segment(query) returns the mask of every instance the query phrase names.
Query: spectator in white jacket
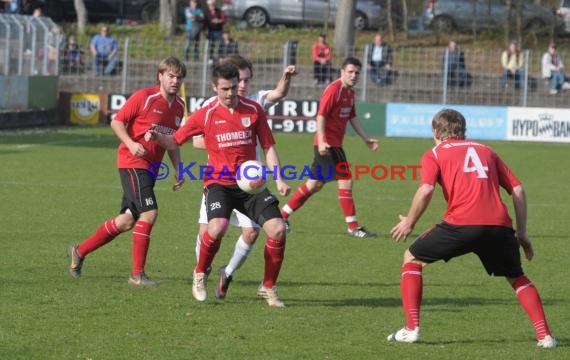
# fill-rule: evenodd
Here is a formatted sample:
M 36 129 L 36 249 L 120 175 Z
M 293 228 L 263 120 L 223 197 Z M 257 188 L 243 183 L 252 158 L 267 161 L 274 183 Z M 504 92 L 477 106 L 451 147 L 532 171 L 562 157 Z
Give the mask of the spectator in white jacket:
M 551 42 L 546 53 L 542 56 L 542 76 L 546 79 L 550 79 L 550 88 L 549 95 L 556 95 L 561 87 L 562 90 L 570 90 L 570 85 L 564 71 L 564 66 L 562 58 L 557 52 L 555 43 Z

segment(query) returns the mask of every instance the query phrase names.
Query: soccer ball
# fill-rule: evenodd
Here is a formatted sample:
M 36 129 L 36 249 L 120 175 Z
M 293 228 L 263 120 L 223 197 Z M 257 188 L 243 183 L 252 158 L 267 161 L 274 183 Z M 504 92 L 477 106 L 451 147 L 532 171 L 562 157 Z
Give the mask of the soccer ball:
M 237 176 L 237 183 L 241 190 L 247 193 L 252 194 L 257 194 L 263 191 L 266 187 L 266 180 L 264 177 L 263 167 L 264 167 L 263 163 L 257 160 L 250 160 L 241 164 L 238 171 Z

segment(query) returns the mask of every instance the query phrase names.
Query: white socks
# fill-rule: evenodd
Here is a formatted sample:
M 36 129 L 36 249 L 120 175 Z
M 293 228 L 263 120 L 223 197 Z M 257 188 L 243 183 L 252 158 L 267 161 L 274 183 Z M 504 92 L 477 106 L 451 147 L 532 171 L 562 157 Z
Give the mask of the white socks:
M 235 246 L 234 251 L 228 265 L 226 265 L 225 272 L 227 276 L 231 276 L 235 270 L 239 269 L 244 262 L 247 258 L 253 247 L 253 245 L 247 244 L 243 239 L 243 235 L 240 236 Z

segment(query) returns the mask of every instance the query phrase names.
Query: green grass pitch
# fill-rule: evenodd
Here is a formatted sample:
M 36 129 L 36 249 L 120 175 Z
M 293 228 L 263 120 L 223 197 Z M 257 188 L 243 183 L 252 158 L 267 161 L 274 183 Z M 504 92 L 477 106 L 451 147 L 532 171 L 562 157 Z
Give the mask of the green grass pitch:
M 0 132 L 0 201 L 0 359 L 471 359 L 569 359 L 570 283 L 567 277 L 570 200 L 569 144 L 489 142 L 525 184 L 529 205 L 529 232 L 535 244 L 536 258 L 522 266 L 541 292 L 550 325 L 561 346 L 553 351 L 536 349 L 533 329 L 505 280 L 488 277 L 474 254 L 428 267 L 424 273 L 424 300 L 422 310 L 422 344 L 395 344 L 386 342 L 386 336 L 404 324 L 399 285 L 402 255 L 408 244 L 395 244 L 388 235 L 399 214 L 407 211 L 418 181 L 411 180 L 377 181 L 367 176 L 356 182 L 354 193 L 360 222 L 380 235 L 377 239 L 356 239 L 346 236 L 344 222 L 336 197 L 336 184 L 329 184 L 290 219 L 294 232 L 288 237 L 286 255 L 278 285 L 286 309 L 271 309 L 255 295 L 263 273 L 263 237 L 259 241 L 245 266 L 237 273 L 225 301 L 216 301 L 213 290 L 216 275 L 209 282 L 209 299 L 203 304 L 192 299 L 190 278 L 195 262 L 194 251 L 201 183 L 188 180 L 182 192 L 172 193 L 170 179 L 156 183 L 160 217 L 154 228 L 147 264 L 147 273 L 160 284 L 156 289 L 138 289 L 126 285 L 131 265 L 131 236 L 124 234 L 86 259 L 81 280 L 70 278 L 65 247 L 83 240 L 104 220 L 115 215 L 120 204 L 121 189 L 115 165 L 117 140 L 109 127 Z M 418 165 L 421 154 L 433 146 L 432 140 L 381 138 L 379 152 L 371 153 L 358 138 L 350 136 L 344 142 L 350 162 L 368 165 Z M 312 139 L 311 135 L 275 135 L 282 163 L 299 166 L 312 162 Z M 431 206 L 417 226 L 414 235 L 441 219 L 445 204 L 438 190 Z M 231 227 L 213 264 L 216 270 L 228 260 L 239 231 Z M 204 163 L 206 156 L 188 145 L 183 148 L 183 160 Z M 295 189 L 301 181 L 288 182 Z M 510 198 L 504 198 L 511 209 Z

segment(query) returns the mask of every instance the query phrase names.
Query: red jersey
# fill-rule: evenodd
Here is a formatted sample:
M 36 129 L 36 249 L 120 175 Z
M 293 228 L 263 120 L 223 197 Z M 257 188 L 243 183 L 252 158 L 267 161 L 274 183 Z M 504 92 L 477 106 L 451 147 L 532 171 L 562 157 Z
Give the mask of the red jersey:
M 216 100 L 193 113 L 186 122 L 174 135 L 174 139 L 178 145 L 181 145 L 196 135 L 203 134 L 208 157 L 208 166 L 213 167 L 213 172 L 204 178 L 204 185 L 215 183 L 223 185 L 236 185 L 236 167 L 246 161 L 256 159 L 256 149 L 258 140 L 262 148 L 266 149 L 275 144 L 264 110 L 257 102 L 238 96 L 239 101 L 238 106 L 231 111 Z
M 321 98 L 319 106 L 318 115 L 325 116 L 324 140 L 332 147 L 342 147 L 342 145 L 348 121 L 356 117 L 355 102 L 355 94 L 354 89 L 350 89 L 344 86 L 341 79 L 337 79 L 326 88 Z M 318 137 L 315 133 L 314 145 L 318 145 Z
M 501 198 L 499 186 L 504 188 L 510 195 L 515 186 L 519 185 L 520 181 L 516 177 L 499 157 L 490 147 L 472 141 L 452 139 L 442 142 L 423 155 L 421 162 L 421 184 L 435 185 L 437 181 L 443 189 L 443 193 L 448 205 L 443 221 L 453 225 L 490 225 L 512 227 L 512 222 L 507 209 Z
M 125 104 L 116 115 L 115 120 L 124 123 L 128 134 L 131 139 L 142 144 L 148 153 L 143 157 L 137 157 L 131 154 L 127 146 L 123 142 L 118 146 L 117 168 L 138 168 L 147 169 L 151 163 L 162 161 L 165 151 L 159 144 L 153 141 L 149 142 L 145 141 L 144 136 L 148 129 L 154 128 L 158 132 L 165 134 L 173 134 L 180 126 L 184 112 L 184 103 L 181 98 L 177 96 L 174 102 L 170 103 L 161 95 L 159 86 L 139 90 L 129 97 Z

